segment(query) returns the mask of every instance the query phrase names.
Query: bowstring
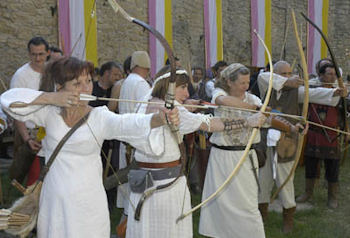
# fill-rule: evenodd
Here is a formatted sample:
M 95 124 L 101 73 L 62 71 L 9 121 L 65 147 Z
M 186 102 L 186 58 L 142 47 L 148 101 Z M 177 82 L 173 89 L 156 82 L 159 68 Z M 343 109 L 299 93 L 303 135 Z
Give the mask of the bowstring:
M 110 166 L 109 167 L 111 170 L 118 183 L 121 193 L 122 191 L 122 196 L 128 200 L 131 206 L 134 211 L 134 213 L 136 209 L 134 204 L 132 202 L 129 196 L 127 191 L 125 191 L 124 187 L 120 185 L 124 185 L 120 182 L 120 180 L 115 170 L 111 165 L 110 163 L 107 163 L 107 157 L 105 153 L 102 149 L 102 145 L 98 142 L 97 138 L 92 129 L 86 120 L 86 123 L 96 142 L 99 147 L 101 148 L 102 156 L 103 159 L 106 160 L 106 166 Z

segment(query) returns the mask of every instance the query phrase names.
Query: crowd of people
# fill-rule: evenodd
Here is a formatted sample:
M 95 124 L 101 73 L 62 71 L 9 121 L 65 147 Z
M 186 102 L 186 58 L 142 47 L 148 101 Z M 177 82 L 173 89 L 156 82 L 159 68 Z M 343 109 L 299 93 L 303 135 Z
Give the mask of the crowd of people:
M 69 56 L 64 56 L 60 49 L 51 46 L 41 37 L 33 37 L 27 46 L 30 61 L 18 69 L 12 77 L 9 90 L 1 94 L 1 106 L 5 113 L 0 112 L 0 133 L 7 129 L 7 120 L 14 120 L 15 135 L 13 161 L 9 173 L 10 177 L 28 186 L 34 183 L 61 139 L 81 120 L 85 120 L 65 142 L 45 178 L 41 192 L 37 230 L 38 237 L 110 237 L 110 221 L 109 214 L 115 206 L 124 210 L 117 229 L 118 237 L 193 237 L 192 215 L 177 220 L 183 213 L 191 209 L 191 194 L 202 194 L 203 202 L 219 188 L 239 163 L 254 128 L 259 129 L 247 158 L 231 181 L 215 198 L 201 208 L 198 233 L 210 237 L 265 237 L 264 224 L 267 220 L 271 194 L 274 184 L 279 188 L 289 175 L 296 158 L 297 139 L 305 135 L 306 141 L 303 155 L 305 159 L 305 193 L 295 198 L 293 178 L 288 181 L 279 194 L 283 209 L 283 233 L 290 233 L 293 229 L 293 219 L 297 202 L 305 202 L 311 199 L 316 179 L 320 176 L 320 165 L 323 161 L 328 185 L 328 205 L 332 210 L 338 207 L 337 199 L 340 155 L 338 141 L 338 134 L 333 131 L 302 123 L 298 118 L 305 91 L 301 78 L 286 61 L 274 62 L 272 93 L 267 108 L 274 113 L 259 113 L 266 96 L 270 75 L 269 66 L 254 75 L 244 64 L 219 61 L 209 71 L 196 65 L 190 72 L 181 68 L 181 60 L 177 59 L 175 73 L 174 104 L 172 109 L 165 108 L 171 75 L 171 66 L 167 64 L 152 78 L 150 74 L 151 62 L 147 51 L 135 51 L 121 64 L 115 61 L 109 61 L 97 68 L 92 63 Z M 330 59 L 322 59 L 316 66 L 318 77 L 310 79 L 308 120 L 329 127 L 344 127 L 344 109 L 341 102 L 347 91 L 336 84 L 337 77 L 334 64 Z M 115 178 L 117 186 L 105 191 L 103 183 L 109 177 Z M 81 99 L 81 94 L 97 96 L 97 100 L 86 101 Z M 118 177 L 118 170 L 128 171 L 125 178 Z M 208 104 L 216 106 L 204 108 Z M 104 100 L 108 98 L 120 100 Z

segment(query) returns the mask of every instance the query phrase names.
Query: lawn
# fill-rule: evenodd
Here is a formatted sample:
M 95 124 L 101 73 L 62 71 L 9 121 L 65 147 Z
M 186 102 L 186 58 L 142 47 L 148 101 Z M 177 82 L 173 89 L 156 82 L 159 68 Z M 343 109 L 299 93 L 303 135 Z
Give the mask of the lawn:
M 270 211 L 268 221 L 265 227 L 266 231 L 266 237 L 271 238 L 287 237 L 310 238 L 339 238 L 350 237 L 350 160 L 349 159 L 341 166 L 340 173 L 339 204 L 339 208 L 334 210 L 328 209 L 326 204 L 327 200 L 327 190 L 324 185 L 323 177 L 323 173 L 321 174 L 321 178 L 316 188 L 312 201 L 313 209 L 302 211 L 297 211 L 295 215 L 295 226 L 293 232 L 285 236 L 281 231 L 282 221 L 282 214 Z M 21 194 L 12 187 L 6 173 L 2 173 L 1 177 L 3 188 L 4 204 L 0 206 L 1 207 L 8 207 Z M 303 192 L 304 188 L 304 168 L 302 167 L 297 169 L 295 179 L 295 189 L 297 195 Z M 111 215 L 112 227 L 111 231 L 114 235 L 116 224 L 120 216 L 120 210 L 115 208 Z M 205 237 L 198 234 L 199 211 L 196 211 L 193 216 L 193 225 L 194 237 Z M 200 195 L 192 196 L 192 205 L 198 204 L 200 201 Z M 0 237 L 2 237 L 2 233 L 0 231 Z

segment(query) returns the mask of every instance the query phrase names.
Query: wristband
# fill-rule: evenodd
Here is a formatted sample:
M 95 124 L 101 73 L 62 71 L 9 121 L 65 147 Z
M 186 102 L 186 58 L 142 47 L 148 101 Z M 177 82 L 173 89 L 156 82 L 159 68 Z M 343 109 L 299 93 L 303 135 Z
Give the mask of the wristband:
M 224 131 L 230 131 L 243 128 L 244 127 L 246 127 L 246 123 L 245 120 L 230 120 L 232 121 L 227 120 L 223 122 L 224 124 Z

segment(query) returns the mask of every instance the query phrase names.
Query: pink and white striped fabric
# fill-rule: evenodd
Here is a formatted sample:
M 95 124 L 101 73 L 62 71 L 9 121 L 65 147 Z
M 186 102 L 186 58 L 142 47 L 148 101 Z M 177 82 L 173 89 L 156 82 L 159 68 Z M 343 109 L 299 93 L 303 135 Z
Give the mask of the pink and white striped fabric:
M 315 64 L 322 58 L 327 57 L 327 47 L 321 36 L 314 27 L 309 25 L 308 30 L 307 54 L 308 68 L 308 73 L 316 73 L 315 68 Z M 308 17 L 321 29 L 323 33 L 327 36 L 328 30 L 328 18 L 329 0 L 308 0 Z
M 268 61 L 267 55 L 263 46 L 259 41 L 259 40 L 253 31 L 256 30 L 265 42 L 269 50 L 271 51 L 271 0 L 251 0 L 251 18 L 252 30 L 251 34 L 252 40 L 252 66 L 264 67 Z
M 170 47 L 172 47 L 172 21 L 171 4 L 171 0 L 148 0 L 149 12 L 149 24 L 161 33 L 169 43 Z M 152 77 L 163 67 L 166 60 L 168 56 L 167 56 L 163 47 L 160 43 L 154 36 L 150 34 L 149 37 L 149 44 L 151 64 L 151 75 Z
M 58 0 L 58 11 L 59 33 L 59 41 L 60 47 L 64 52 L 65 55 L 71 55 L 83 60 L 87 60 L 91 61 L 97 66 L 97 36 L 96 13 L 96 8 L 95 1 L 91 0 Z
M 204 19 L 205 37 L 206 67 L 207 69 L 211 67 L 218 61 L 223 60 L 223 44 L 222 21 L 222 4 L 221 0 L 204 0 Z

